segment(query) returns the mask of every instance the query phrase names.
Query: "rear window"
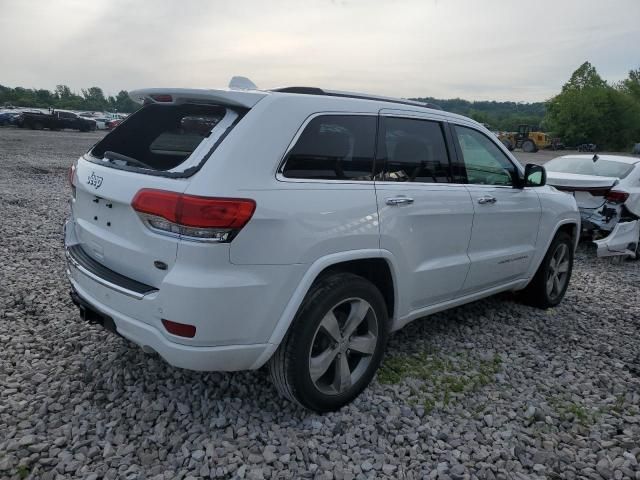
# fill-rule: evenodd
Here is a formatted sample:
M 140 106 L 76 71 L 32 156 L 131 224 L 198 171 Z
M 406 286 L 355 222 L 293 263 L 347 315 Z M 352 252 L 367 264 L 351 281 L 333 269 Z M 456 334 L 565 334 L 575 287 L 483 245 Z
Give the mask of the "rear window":
M 286 158 L 282 173 L 285 177 L 292 178 L 338 180 L 372 180 L 376 129 L 377 120 L 375 116 L 349 115 L 323 115 L 315 118 L 309 122 Z
M 204 140 L 210 137 L 218 125 L 225 131 L 231 127 L 234 120 L 238 118 L 238 113 L 221 106 L 184 104 L 180 105 L 168 105 L 152 104 L 144 107 L 130 117 L 95 146 L 91 152 L 94 157 L 108 159 L 115 165 L 135 167 L 161 171 L 173 170 L 182 165 L 186 168 L 194 166 L 194 162 L 185 162 Z
M 383 136 L 379 151 L 379 158 L 386 158 L 383 180 L 388 181 L 410 181 L 432 183 L 444 183 L 451 182 L 449 160 L 442 128 L 438 122 L 423 120 L 403 118 L 383 117 Z
M 625 178 L 633 169 L 635 165 L 611 160 L 600 159 L 594 162 L 591 158 L 565 158 L 559 157 L 548 162 L 544 165 L 546 170 L 554 172 L 598 176 L 619 178 L 620 179 Z

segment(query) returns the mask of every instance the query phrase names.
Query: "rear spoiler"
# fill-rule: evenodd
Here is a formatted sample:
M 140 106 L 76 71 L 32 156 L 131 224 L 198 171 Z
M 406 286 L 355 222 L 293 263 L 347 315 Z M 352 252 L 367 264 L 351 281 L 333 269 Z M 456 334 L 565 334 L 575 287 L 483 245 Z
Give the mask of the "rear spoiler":
M 131 91 L 129 95 L 132 100 L 138 103 L 152 103 L 173 104 L 196 103 L 207 103 L 212 104 L 246 108 L 251 108 L 267 95 L 267 92 L 251 90 L 237 90 L 223 89 L 219 90 L 207 89 L 161 88 L 151 88 Z

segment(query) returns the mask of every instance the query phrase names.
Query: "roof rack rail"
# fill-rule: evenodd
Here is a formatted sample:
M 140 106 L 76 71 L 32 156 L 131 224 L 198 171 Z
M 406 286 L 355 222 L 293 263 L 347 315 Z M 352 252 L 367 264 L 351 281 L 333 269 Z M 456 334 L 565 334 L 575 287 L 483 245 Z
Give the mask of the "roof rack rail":
M 292 86 L 294 87 L 285 87 L 273 89 L 271 91 L 276 92 L 315 95 L 319 95 L 339 97 L 369 100 L 373 100 L 399 104 L 417 106 L 439 110 L 443 110 L 441 106 L 431 103 L 426 103 L 408 100 L 386 97 L 339 91 L 325 90 L 315 87 Z

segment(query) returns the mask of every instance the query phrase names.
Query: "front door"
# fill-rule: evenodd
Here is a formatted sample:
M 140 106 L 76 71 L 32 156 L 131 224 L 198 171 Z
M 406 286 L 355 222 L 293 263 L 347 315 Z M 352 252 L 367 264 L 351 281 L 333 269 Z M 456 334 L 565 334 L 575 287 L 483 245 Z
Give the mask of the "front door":
M 433 117 L 409 117 L 383 113 L 380 122 L 377 165 L 381 165 L 375 183 L 379 214 L 381 248 L 389 251 L 394 255 L 399 269 L 398 282 L 400 317 L 418 309 L 453 298 L 462 287 L 469 268 L 467 252 L 474 212 L 469 193 L 464 185 L 452 183 L 449 151 L 445 142 L 446 124 Z
M 461 293 L 470 293 L 506 283 L 513 280 L 524 278 L 534 255 L 541 214 L 540 200 L 534 189 L 513 187 L 518 175 L 518 169 L 492 138 L 470 126 L 452 125 L 454 140 L 467 174 L 467 188 L 470 194 L 475 212 L 471 237 L 468 250 L 471 266 Z

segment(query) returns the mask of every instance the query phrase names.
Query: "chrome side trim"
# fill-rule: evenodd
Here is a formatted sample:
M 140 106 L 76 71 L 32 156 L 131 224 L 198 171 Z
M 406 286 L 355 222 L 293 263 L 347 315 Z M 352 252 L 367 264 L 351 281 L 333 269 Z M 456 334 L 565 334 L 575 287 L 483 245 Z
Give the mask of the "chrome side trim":
M 73 258 L 67 249 L 65 249 L 65 254 L 68 264 L 80 272 L 98 283 L 108 288 L 123 294 L 139 300 L 144 298 L 147 294 L 141 294 L 112 283 L 98 276 L 84 267 Z M 153 292 L 148 293 L 154 293 L 158 291 L 156 290 Z M 69 270 L 67 274 L 70 274 Z

